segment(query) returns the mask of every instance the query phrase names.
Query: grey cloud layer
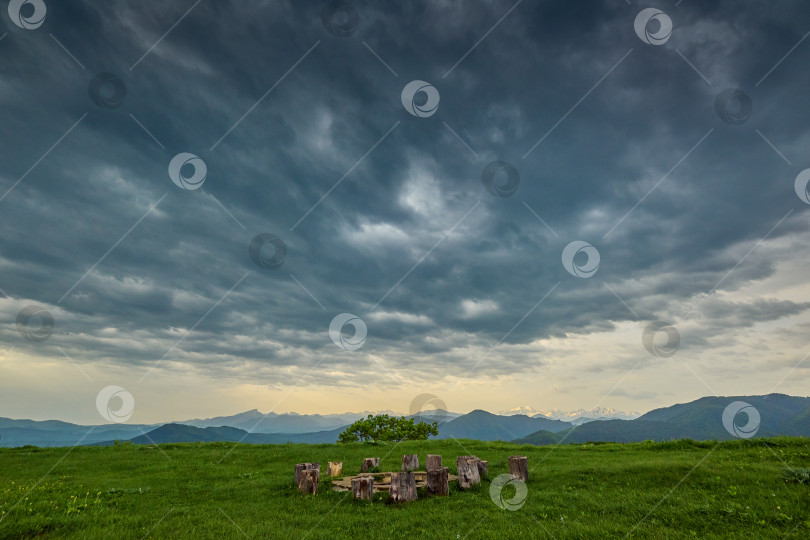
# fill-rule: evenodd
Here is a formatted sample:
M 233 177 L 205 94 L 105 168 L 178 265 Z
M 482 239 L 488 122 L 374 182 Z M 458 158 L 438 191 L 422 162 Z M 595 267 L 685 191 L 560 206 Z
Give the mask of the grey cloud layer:
M 147 364 L 156 360 L 247 272 L 248 276 L 172 355 L 216 371 L 241 360 L 280 365 L 309 365 L 323 355 L 340 364 L 326 331 L 332 316 L 345 311 L 367 318 L 369 342 L 352 360 L 358 369 L 374 365 L 368 354 L 383 356 L 398 367 L 434 354 L 441 370 L 469 360 L 460 350 L 491 348 L 559 281 L 559 287 L 506 337 L 505 344 L 524 344 L 544 337 L 611 330 L 617 322 L 638 320 L 603 284 L 610 283 L 642 320 L 684 315 L 678 305 L 708 291 L 792 208 L 796 212 L 769 236 L 774 239 L 806 231 L 805 205 L 794 195 L 792 180 L 803 167 L 800 141 L 808 141 L 808 47 L 800 47 L 758 87 L 756 83 L 804 35 L 810 15 L 800 2 L 765 3 L 701 2 L 662 7 L 674 19 L 675 31 L 666 46 L 650 47 L 635 37 L 632 23 L 638 8 L 614 1 L 522 3 L 448 76 L 447 71 L 514 4 L 507 2 L 356 3 L 362 22 L 353 37 L 336 38 L 320 25 L 321 2 L 201 2 L 137 67 L 129 68 L 193 3 L 142 5 L 119 1 L 50 3 L 47 21 L 39 31 L 21 31 L 4 19 L 9 36 L 0 43 L 4 144 L 0 149 L 0 188 L 4 192 L 85 112 L 88 117 L 0 203 L 2 288 L 12 297 L 51 306 L 158 200 L 169 195 L 58 307 L 56 334 L 45 344 L 18 346 L 41 351 L 61 345 L 84 358 Z M 705 302 L 700 312 L 723 327 L 741 327 L 802 312 L 807 304 L 764 301 L 746 306 Z M 581 238 L 598 247 L 603 261 L 594 279 L 575 279 L 563 270 L 559 255 L 567 243 Z M 209 175 L 201 191 L 181 192 L 167 177 L 168 162 L 178 152 L 192 152 L 205 159 Z M 399 103 L 402 87 L 412 79 L 428 80 L 442 93 L 439 111 L 429 119 L 410 116 Z M 742 126 L 724 125 L 713 111 L 715 94 L 729 86 L 740 86 L 754 100 L 754 115 Z M 258 269 L 247 256 L 249 239 L 262 231 L 282 236 L 288 247 L 287 261 L 277 272 Z M 86 94 L 90 78 L 103 70 L 120 76 L 128 88 L 125 105 L 113 112 L 95 107 Z M 498 158 L 518 167 L 522 181 L 514 198 L 493 198 L 480 183 L 481 168 Z M 722 282 L 727 291 L 773 274 L 775 262 L 752 258 Z M 633 52 L 524 160 L 523 155 L 631 48 Z M 397 122 L 401 122 L 294 231 L 288 230 Z M 607 237 L 603 236 L 711 129 L 715 131 Z M 478 201 L 480 205 L 373 311 L 372 307 Z M 314 50 L 212 151 L 211 146 L 318 41 Z M 504 353 L 484 364 L 493 373 L 540 365 Z M 22 301 L 7 306 L 3 340 L 21 342 L 12 323 Z M 754 130 L 765 135 L 794 162 L 789 167 Z M 52 33 L 88 69 L 82 70 L 47 34 Z M 163 151 L 128 115 L 133 114 L 167 148 Z M 713 84 L 707 85 L 678 54 L 680 50 Z M 322 309 L 289 277 L 291 272 L 327 309 Z M 364 41 L 397 72 L 397 78 L 368 51 Z M 554 229 L 556 237 L 525 208 L 525 202 Z M 216 197 L 247 229 L 243 230 L 210 196 Z M 444 126 L 444 122 L 471 146 L 478 159 Z M 488 308 L 470 315 L 475 302 Z

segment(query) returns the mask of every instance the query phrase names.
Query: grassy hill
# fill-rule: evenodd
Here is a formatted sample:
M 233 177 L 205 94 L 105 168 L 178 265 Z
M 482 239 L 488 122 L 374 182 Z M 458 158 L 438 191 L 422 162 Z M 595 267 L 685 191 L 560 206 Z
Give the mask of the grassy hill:
M 810 467 L 810 438 L 778 438 L 717 442 L 615 443 L 543 447 L 497 442 L 437 440 L 393 444 L 239 445 L 229 442 L 65 448 L 0 448 L 0 538 L 64 537 L 71 538 L 199 538 L 242 537 L 334 539 L 358 535 L 365 538 L 625 538 L 689 538 L 806 538 L 810 533 L 810 485 L 785 479 L 785 468 Z M 489 497 L 490 478 L 475 491 L 460 492 L 453 486 L 449 498 L 425 498 L 400 506 L 386 505 L 381 493 L 373 503 L 354 502 L 348 493 L 331 492 L 324 481 L 317 496 L 298 495 L 292 483 L 293 464 L 305 461 L 343 461 L 346 474 L 357 473 L 363 457 L 382 457 L 382 470 L 397 470 L 404 453 L 417 453 L 423 465 L 426 453 L 441 454 L 454 473 L 456 455 L 474 454 L 489 461 L 491 478 L 506 472 L 506 458 L 515 454 L 528 455 L 531 469 L 526 505 L 516 511 L 501 510 Z

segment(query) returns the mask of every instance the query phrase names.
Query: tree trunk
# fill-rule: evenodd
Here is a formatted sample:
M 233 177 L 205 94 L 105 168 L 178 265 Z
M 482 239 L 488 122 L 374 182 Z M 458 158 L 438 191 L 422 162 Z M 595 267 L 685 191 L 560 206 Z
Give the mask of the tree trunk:
M 478 469 L 479 473 L 479 476 L 483 478 L 484 477 L 488 476 L 488 461 L 478 459 L 477 464 Z
M 439 455 L 435 455 L 427 454 L 427 470 L 437 469 L 442 467 L 442 457 Z
M 449 495 L 449 467 L 442 467 L 438 468 L 427 470 L 427 494 L 430 496 L 445 496 Z
M 523 456 L 510 456 L 508 459 L 508 464 L 509 472 L 512 478 L 521 480 L 527 482 L 529 478 L 528 463 L 527 457 Z
M 327 469 L 326 474 L 331 477 L 337 477 L 342 476 L 342 462 L 328 462 L 328 466 Z
M 298 485 L 302 471 L 314 469 L 320 471 L 320 463 L 314 462 L 316 463 L 300 463 L 295 465 L 294 481 Z
M 375 457 L 373 458 L 364 458 L 361 468 L 361 473 L 368 472 L 371 467 L 380 467 L 380 458 Z
M 391 482 L 389 494 L 389 499 L 393 502 L 398 502 L 415 501 L 417 498 L 415 475 L 413 472 L 393 472 L 391 475 Z
M 459 456 L 457 459 L 457 469 L 459 488 L 464 489 L 468 489 L 475 485 L 480 484 L 480 477 L 477 464 L 479 460 L 474 456 Z
M 414 471 L 419 469 L 419 462 L 417 454 L 412 454 L 408 455 L 403 455 L 402 460 L 402 471 Z
M 298 491 L 302 493 L 316 494 L 318 489 L 318 484 L 320 476 L 320 471 L 317 469 L 308 469 L 301 472 L 298 483 Z
M 374 482 L 373 476 L 362 476 L 360 477 L 356 477 L 351 480 L 351 488 L 354 499 L 358 499 L 372 501 Z

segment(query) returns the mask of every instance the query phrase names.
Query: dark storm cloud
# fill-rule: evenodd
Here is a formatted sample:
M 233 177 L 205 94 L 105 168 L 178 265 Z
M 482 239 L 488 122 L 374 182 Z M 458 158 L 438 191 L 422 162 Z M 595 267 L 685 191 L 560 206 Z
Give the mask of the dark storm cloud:
M 632 31 L 637 8 L 619 1 L 521 3 L 456 68 L 452 68 L 514 3 L 506 2 L 356 3 L 361 21 L 354 35 L 340 39 L 324 30 L 319 2 L 213 2 L 203 0 L 141 61 L 141 57 L 193 3 L 49 2 L 46 22 L 38 31 L 23 31 L 4 18 L 8 36 L 0 42 L 0 101 L 4 110 L 0 187 L 4 193 L 80 118 L 78 126 L 0 202 L 2 289 L 20 301 L 6 307 L 5 341 L 19 340 L 11 321 L 27 301 L 55 307 L 55 336 L 31 351 L 63 346 L 84 357 L 150 365 L 225 296 L 171 355 L 211 369 L 243 360 L 283 365 L 355 362 L 372 365 L 366 354 L 380 355 L 397 366 L 416 361 L 406 355 L 437 355 L 441 367 L 470 360 L 457 352 L 465 347 L 524 344 L 543 337 L 613 330 L 615 323 L 684 315 L 675 305 L 712 290 L 753 244 L 766 235 L 792 208 L 796 211 L 768 236 L 773 239 L 802 232 L 808 224 L 791 182 L 802 167 L 799 141 L 808 142 L 807 47 L 799 47 L 759 85 L 760 80 L 803 35 L 810 19 L 801 2 L 765 3 L 701 2 L 659 6 L 673 18 L 675 30 L 665 46 L 647 46 Z M 735 328 L 807 310 L 801 303 L 753 303 L 745 307 L 706 302 L 706 316 Z M 332 317 L 343 311 L 361 316 L 369 323 L 369 341 L 349 361 L 326 334 Z M 168 161 L 182 151 L 203 158 L 209 172 L 202 190 L 181 191 L 167 177 Z M 414 78 L 432 83 L 442 95 L 438 112 L 427 119 L 409 115 L 400 102 L 401 89 Z M 599 250 L 602 263 L 593 279 L 577 279 L 565 271 L 559 257 L 572 240 L 587 240 Z M 741 87 L 755 103 L 750 121 L 737 127 L 723 123 L 714 112 L 714 97 L 726 87 Z M 514 197 L 498 198 L 486 191 L 480 179 L 485 164 L 500 159 L 518 168 L 521 182 Z M 248 244 L 259 232 L 282 237 L 288 256 L 279 270 L 259 269 L 248 256 Z M 89 81 L 99 72 L 113 73 L 127 86 L 124 104 L 115 110 L 100 109 L 88 96 Z M 722 281 L 726 291 L 773 274 L 775 262 L 751 258 Z M 484 365 L 493 372 L 513 370 L 522 360 L 504 356 Z M 143 221 L 60 302 L 64 294 L 142 217 Z M 791 167 L 762 139 L 763 133 L 795 163 Z M 310 214 L 306 213 L 345 175 L 344 179 Z M 707 84 L 680 55 L 690 60 L 712 84 Z

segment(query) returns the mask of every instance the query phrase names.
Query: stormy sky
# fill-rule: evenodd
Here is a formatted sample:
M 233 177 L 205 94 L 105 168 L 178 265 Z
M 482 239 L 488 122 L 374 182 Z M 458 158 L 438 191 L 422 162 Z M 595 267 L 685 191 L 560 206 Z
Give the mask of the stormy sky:
M 173 0 L 168 2 L 11 0 L 0 9 L 0 99 L 3 115 L 0 155 L 0 416 L 101 423 L 98 392 L 114 384 L 134 397 L 131 421 L 146 422 L 236 413 L 248 409 L 328 413 L 355 410 L 409 410 L 413 399 L 426 392 L 452 410 L 605 407 L 643 411 L 704 396 L 782 393 L 807 396 L 810 289 L 806 279 L 810 218 L 806 186 L 810 137 L 810 11 L 802 1 L 476 1 L 342 2 Z

